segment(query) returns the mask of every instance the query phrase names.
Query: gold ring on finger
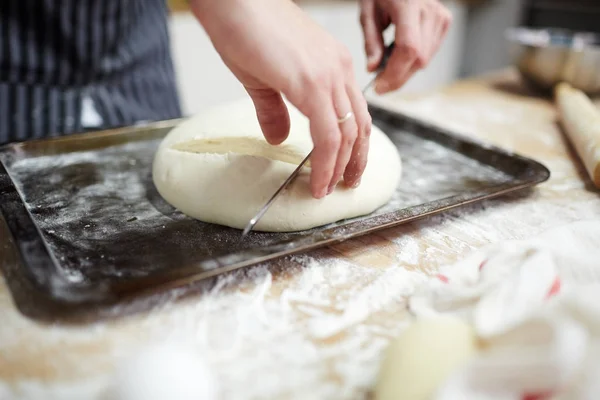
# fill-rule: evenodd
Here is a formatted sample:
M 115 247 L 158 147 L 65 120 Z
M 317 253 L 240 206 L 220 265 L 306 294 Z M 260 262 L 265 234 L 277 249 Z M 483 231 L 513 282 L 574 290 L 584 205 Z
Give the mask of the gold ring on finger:
M 339 123 L 337 124 L 341 124 L 347 121 L 352 118 L 353 114 L 353 112 L 349 111 L 343 116 L 338 118 L 337 122 Z

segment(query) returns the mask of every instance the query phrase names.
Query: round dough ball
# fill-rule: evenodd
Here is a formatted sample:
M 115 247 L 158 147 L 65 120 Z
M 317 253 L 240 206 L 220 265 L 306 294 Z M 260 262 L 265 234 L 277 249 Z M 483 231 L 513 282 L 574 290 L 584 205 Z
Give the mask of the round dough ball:
M 167 399 L 190 400 L 216 400 L 218 391 L 215 380 L 208 367 L 199 357 L 195 356 L 192 349 L 182 345 L 170 343 L 151 345 L 141 350 L 132 357 L 124 360 L 117 368 L 112 385 L 109 389 L 109 398 L 113 400 L 162 400 Z
M 166 201 L 186 215 L 202 221 L 242 229 L 274 193 L 312 148 L 308 119 L 288 103 L 291 122 L 289 138 L 282 145 L 272 146 L 264 140 L 251 99 L 244 99 L 207 110 L 183 122 L 168 133 L 156 153 L 153 168 L 153 179 L 158 192 Z M 369 214 L 390 200 L 399 182 L 401 173 L 401 160 L 396 147 L 382 131 L 373 125 L 368 162 L 359 188 L 351 189 L 340 183 L 332 194 L 322 199 L 313 199 L 309 185 L 310 165 L 305 166 L 297 178 L 277 199 L 255 227 L 257 231 L 286 232 L 304 230 L 349 218 Z
M 475 333 L 471 326 L 458 318 L 450 317 L 437 317 L 437 318 L 418 320 L 410 326 L 395 340 L 391 343 L 387 350 L 381 367 L 375 392 L 375 399 L 380 400 L 396 400 L 400 399 L 421 400 L 431 400 L 438 389 L 452 373 L 462 366 L 477 353 L 477 341 Z

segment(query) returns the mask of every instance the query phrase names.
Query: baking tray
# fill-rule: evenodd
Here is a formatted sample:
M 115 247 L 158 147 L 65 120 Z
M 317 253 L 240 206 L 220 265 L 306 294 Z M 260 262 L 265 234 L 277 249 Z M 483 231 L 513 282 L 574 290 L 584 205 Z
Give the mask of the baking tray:
M 151 181 L 151 165 L 155 150 L 164 136 L 179 120 L 164 121 L 141 126 L 8 145 L 0 148 L 0 209 L 5 221 L 0 221 L 0 246 L 3 271 L 17 307 L 28 317 L 43 319 L 86 319 L 118 314 L 119 305 L 165 293 L 176 287 L 191 287 L 191 283 L 229 271 L 315 248 L 404 223 L 453 208 L 535 185 L 548 179 L 550 174 L 547 168 L 535 161 L 473 140 L 401 114 L 370 105 L 373 120 L 395 143 L 403 159 L 403 176 L 398 188 L 390 202 L 370 215 L 338 222 L 307 231 L 285 234 L 253 232 L 242 242 L 239 230 L 197 221 L 182 215 L 163 200 Z

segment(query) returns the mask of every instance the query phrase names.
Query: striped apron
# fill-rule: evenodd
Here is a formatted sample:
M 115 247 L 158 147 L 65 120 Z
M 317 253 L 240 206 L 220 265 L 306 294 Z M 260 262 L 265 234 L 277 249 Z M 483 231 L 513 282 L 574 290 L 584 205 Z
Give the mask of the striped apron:
M 0 0 L 0 144 L 9 142 L 131 125 L 143 121 L 153 121 L 180 117 L 181 113 L 170 50 L 166 0 Z

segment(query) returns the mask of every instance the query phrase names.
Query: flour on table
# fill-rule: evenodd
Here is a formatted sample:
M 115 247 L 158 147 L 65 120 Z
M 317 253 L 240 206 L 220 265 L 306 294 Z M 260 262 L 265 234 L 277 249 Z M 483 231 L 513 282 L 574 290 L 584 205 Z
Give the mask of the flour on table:
M 167 305 L 147 316 L 132 322 L 139 333 L 136 337 L 115 337 L 110 354 L 104 356 L 112 366 L 90 383 L 63 381 L 52 384 L 22 382 L 18 389 L 0 386 L 11 394 L 10 399 L 81 399 L 104 400 L 115 384 L 114 375 L 122 359 L 136 359 L 140 351 L 154 343 L 161 343 L 168 347 L 185 342 L 191 353 L 195 353 L 213 374 L 220 390 L 217 398 L 235 398 L 243 392 L 246 399 L 271 398 L 355 398 L 357 391 L 369 391 L 379 367 L 379 357 L 389 340 L 406 326 L 404 297 L 411 293 L 416 284 L 426 280 L 425 274 L 393 265 L 385 268 L 374 268 L 356 265 L 334 257 L 315 258 L 308 255 L 290 256 L 296 267 L 284 271 L 291 276 L 282 289 L 268 266 L 262 265 L 222 275 L 208 293 L 185 302 Z M 108 331 L 106 323 L 100 323 L 78 331 L 72 342 L 101 337 Z M 48 333 L 47 341 L 61 343 L 69 328 L 58 327 Z M 255 371 L 260 371 L 260 377 L 279 376 L 282 369 L 290 378 L 283 386 L 279 379 L 257 378 Z M 369 320 L 377 314 L 388 321 L 384 327 Z M 31 329 L 35 324 L 23 319 L 20 329 Z M 334 382 L 323 384 L 325 377 L 333 373 L 337 376 Z M 0 330 L 0 347 L 6 344 L 1 340 L 8 332 Z
M 170 340 L 192 340 L 217 373 L 223 399 L 236 394 L 234 387 L 248 387 L 248 398 L 266 398 L 283 397 L 302 398 L 309 395 L 319 398 L 352 396 L 357 385 L 367 390 L 378 368 L 378 356 L 388 340 L 380 337 L 382 330 L 364 323 L 371 315 L 380 311 L 400 312 L 405 308 L 401 297 L 410 293 L 415 284 L 425 279 L 423 273 L 406 271 L 399 267 L 391 267 L 382 271 L 374 268 L 361 267 L 333 258 L 318 261 L 310 256 L 293 256 L 299 267 L 287 272 L 294 275 L 292 282 L 278 295 L 272 294 L 275 290 L 271 273 L 266 267 L 260 266 L 219 278 L 219 289 L 196 304 L 174 309 L 166 318 L 164 326 L 173 327 L 160 329 L 156 334 Z M 351 357 L 356 361 L 360 360 L 361 367 L 357 368 L 345 362 L 335 362 L 333 366 L 341 385 L 315 385 L 327 370 L 327 364 L 338 358 Z M 251 370 L 261 370 L 265 377 L 278 372 L 282 367 L 293 380 L 283 387 L 276 382 L 261 380 L 258 384 Z M 252 290 L 237 290 L 234 296 L 227 295 L 229 287 L 239 285 L 244 276 L 253 279 Z M 399 317 L 396 322 L 391 322 L 391 332 L 397 332 L 404 324 Z M 327 342 L 322 342 L 339 334 L 343 336 Z M 331 318 L 332 308 L 339 317 Z

